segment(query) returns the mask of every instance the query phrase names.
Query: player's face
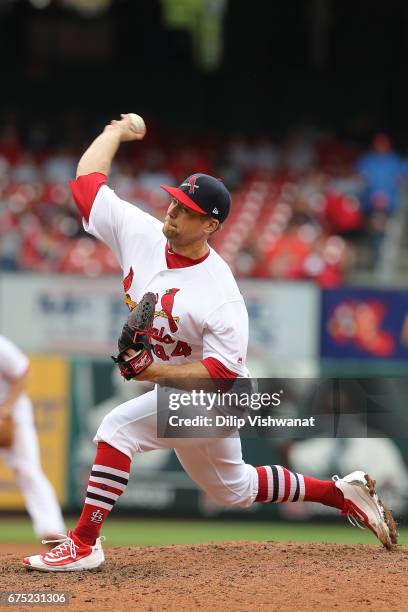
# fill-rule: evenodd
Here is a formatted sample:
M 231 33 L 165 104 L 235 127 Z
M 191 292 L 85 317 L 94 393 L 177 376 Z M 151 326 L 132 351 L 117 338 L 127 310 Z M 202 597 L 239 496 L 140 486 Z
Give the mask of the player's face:
M 207 240 L 208 234 L 207 228 L 214 223 L 219 223 L 206 215 L 197 212 L 189 208 L 173 197 L 171 201 L 164 220 L 163 232 L 166 237 L 175 244 L 186 245 L 201 240 Z

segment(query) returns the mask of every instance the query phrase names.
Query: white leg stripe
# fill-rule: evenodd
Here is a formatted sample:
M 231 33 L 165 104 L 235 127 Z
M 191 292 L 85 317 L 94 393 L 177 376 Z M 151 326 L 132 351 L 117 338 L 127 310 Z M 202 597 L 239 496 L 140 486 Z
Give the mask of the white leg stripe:
M 271 502 L 273 494 L 273 475 L 271 467 L 268 465 L 269 466 L 264 466 L 265 469 L 267 474 L 267 486 L 268 488 L 266 502 Z
M 290 473 L 290 493 L 287 501 L 290 502 L 292 501 L 296 491 L 296 487 L 297 483 L 295 475 L 291 472 Z
M 98 507 L 103 508 L 110 511 L 113 507 L 113 504 L 109 504 L 102 501 L 94 500 L 90 498 L 86 498 L 85 501 L 85 503 L 90 505 Z
M 283 498 L 285 495 L 285 481 L 284 472 L 282 467 L 277 465 L 276 467 L 278 472 L 279 486 L 279 490 L 278 495 L 277 502 L 281 502 Z
M 117 482 L 106 478 L 100 477 L 98 477 L 91 475 L 90 480 L 94 482 L 108 485 L 122 491 L 125 491 L 126 487 L 126 485 Z
M 88 486 L 87 491 L 87 492 L 91 492 L 111 499 L 115 501 L 119 498 L 119 495 L 115 493 L 104 490 L 96 487 L 90 486 Z
M 93 471 L 99 471 L 115 475 L 124 478 L 128 480 L 129 478 L 129 472 L 127 472 L 110 467 L 101 465 L 93 465 L 92 470 Z
M 299 474 L 297 474 L 299 479 L 299 485 L 300 489 L 298 501 L 302 501 L 304 500 L 305 492 L 305 486 L 304 479 L 303 475 Z

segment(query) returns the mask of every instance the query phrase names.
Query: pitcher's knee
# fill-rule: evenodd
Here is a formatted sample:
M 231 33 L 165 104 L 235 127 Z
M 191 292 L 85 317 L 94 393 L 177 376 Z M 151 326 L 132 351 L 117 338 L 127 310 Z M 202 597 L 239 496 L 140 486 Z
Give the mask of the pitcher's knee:
M 114 446 L 112 443 L 116 435 L 114 435 L 118 428 L 118 424 L 117 420 L 113 415 L 112 417 L 112 412 L 106 415 L 103 419 L 96 433 L 94 440 L 95 442 L 99 442 L 103 441 Z
M 246 508 L 252 505 L 256 498 L 258 490 L 258 476 L 255 468 L 248 464 L 244 464 L 234 479 L 230 474 L 221 479 L 217 479 L 217 482 L 211 483 L 207 487 L 207 493 L 218 503 L 227 507 L 237 507 Z
M 245 487 L 225 487 L 209 490 L 207 492 L 212 499 L 217 503 L 226 507 L 240 507 L 245 508 L 251 506 L 254 500 L 247 486 Z
M 119 423 L 117 418 L 109 412 L 103 419 L 93 439 L 94 443 L 104 442 L 126 455 L 127 455 L 131 460 L 138 447 L 138 442 L 130 436 L 128 430 Z M 136 432 L 133 430 L 134 437 L 136 437 Z

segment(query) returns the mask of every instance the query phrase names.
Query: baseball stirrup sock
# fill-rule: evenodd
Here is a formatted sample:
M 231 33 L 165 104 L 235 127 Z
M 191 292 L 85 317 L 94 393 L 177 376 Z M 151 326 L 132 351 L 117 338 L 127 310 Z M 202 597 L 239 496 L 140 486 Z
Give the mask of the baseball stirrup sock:
M 293 472 L 286 468 L 279 465 L 270 465 L 268 466 L 261 466 L 256 468 L 258 475 L 258 493 L 255 501 L 260 502 L 267 502 L 278 503 L 304 501 L 318 502 L 341 510 L 343 507 L 343 495 L 333 481 L 321 480 Z
M 86 544 L 93 545 L 98 537 L 103 523 L 117 500 L 124 491 L 128 483 L 130 470 L 130 458 L 105 442 L 99 442 L 95 462 L 92 468 L 83 509 L 79 520 L 73 534 Z

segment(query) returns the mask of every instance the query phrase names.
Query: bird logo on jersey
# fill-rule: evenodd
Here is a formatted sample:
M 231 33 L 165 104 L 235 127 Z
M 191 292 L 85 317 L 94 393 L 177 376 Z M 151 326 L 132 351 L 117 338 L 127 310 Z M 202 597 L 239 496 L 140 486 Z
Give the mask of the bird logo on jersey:
M 190 357 L 192 350 L 191 346 L 184 340 L 174 338 L 166 331 L 165 326 L 152 327 L 151 340 L 155 340 L 155 344 L 151 344 L 152 349 L 157 358 L 167 362 L 171 357 Z M 160 300 L 161 309 L 154 312 L 154 318 L 163 318 L 167 319 L 170 333 L 174 334 L 179 328 L 180 317 L 173 315 L 175 296 L 181 290 L 178 288 L 166 289 Z M 134 273 L 131 267 L 123 281 L 123 285 L 125 293 L 124 300 L 131 312 L 138 304 L 129 293 L 134 277 Z M 168 355 L 165 348 L 167 345 L 170 349 L 171 353 Z M 158 303 L 158 294 L 156 294 L 157 298 Z
M 171 289 L 167 289 L 165 293 L 161 298 L 161 303 L 162 311 L 157 316 L 163 316 L 163 312 L 167 318 L 169 323 L 170 331 L 174 334 L 178 328 L 176 321 L 178 321 L 180 317 L 173 317 L 172 312 L 174 304 L 174 300 L 176 293 L 180 290 L 177 288 L 173 288 Z
M 128 292 L 132 284 L 134 276 L 133 268 L 131 267 L 127 276 L 124 278 L 123 283 L 124 290 L 127 295 Z
M 191 355 L 192 349 L 188 343 L 180 339 L 173 338 L 169 333 L 166 333 L 165 326 L 157 327 L 153 327 L 151 338 L 161 344 L 152 344 L 152 348 L 156 356 L 164 361 L 168 361 L 170 357 L 187 357 Z M 181 290 L 178 288 L 166 289 L 160 300 L 161 308 L 160 312 L 155 312 L 155 317 L 160 317 L 167 318 L 170 331 L 173 334 L 178 331 L 178 324 L 181 318 L 177 316 L 173 316 L 173 311 L 175 296 Z M 165 349 L 165 345 L 169 347 L 171 352 L 169 357 Z
M 154 313 L 154 317 L 160 317 L 167 318 L 169 322 L 169 327 L 171 332 L 174 333 L 178 330 L 178 323 L 180 319 L 178 316 L 173 316 L 174 299 L 176 294 L 180 289 L 176 288 L 170 288 L 172 289 L 167 289 L 161 298 L 161 310 Z M 123 281 L 123 285 L 125 293 L 124 300 L 130 310 L 132 310 L 137 306 L 137 302 L 132 299 L 129 293 L 133 280 L 134 276 L 133 268 L 131 267 L 127 275 Z

